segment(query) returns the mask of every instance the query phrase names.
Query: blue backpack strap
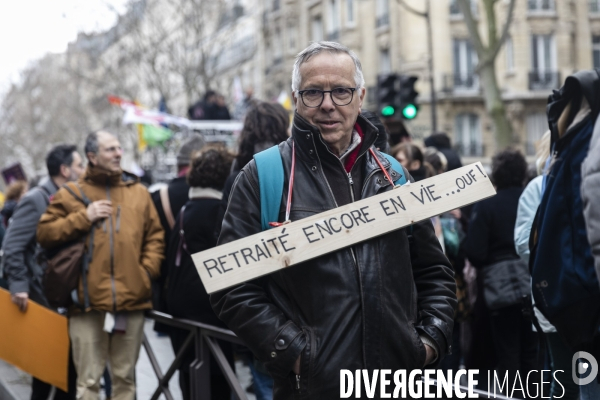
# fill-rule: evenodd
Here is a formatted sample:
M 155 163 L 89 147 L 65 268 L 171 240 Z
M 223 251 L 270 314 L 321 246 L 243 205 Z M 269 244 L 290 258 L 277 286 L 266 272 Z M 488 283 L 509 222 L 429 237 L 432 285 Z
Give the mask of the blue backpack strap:
M 261 223 L 263 231 L 270 229 L 269 222 L 274 222 L 278 221 L 281 199 L 283 194 L 284 178 L 284 171 L 281 156 L 278 145 L 276 145 L 253 156 L 257 167 L 260 192 L 261 212 Z
M 394 182 L 395 185 L 404 185 L 407 181 L 407 179 L 405 175 L 404 170 L 399 162 L 393 157 L 392 156 L 382 152 L 379 152 L 391 163 L 392 169 L 393 169 L 398 172 L 399 172 L 400 177 L 395 181 Z
M 400 177 L 393 183 L 396 185 L 404 185 L 407 181 L 406 175 L 404 170 L 400 163 L 392 156 L 386 153 L 380 152 L 390 163 L 392 167 L 395 171 L 399 172 Z M 409 245 L 411 253 L 411 259 L 412 257 L 416 258 L 417 251 L 415 246 L 414 239 L 412 236 L 413 230 L 413 225 L 411 224 L 408 231 L 409 241 Z

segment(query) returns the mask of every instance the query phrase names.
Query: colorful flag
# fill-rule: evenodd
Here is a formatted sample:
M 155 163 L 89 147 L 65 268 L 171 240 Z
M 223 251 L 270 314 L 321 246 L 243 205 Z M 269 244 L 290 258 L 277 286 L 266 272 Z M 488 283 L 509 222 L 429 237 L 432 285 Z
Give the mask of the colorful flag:
M 161 126 L 145 124 L 143 127 L 143 138 L 149 147 L 154 147 L 161 144 L 173 136 L 173 132 L 169 129 L 165 128 Z

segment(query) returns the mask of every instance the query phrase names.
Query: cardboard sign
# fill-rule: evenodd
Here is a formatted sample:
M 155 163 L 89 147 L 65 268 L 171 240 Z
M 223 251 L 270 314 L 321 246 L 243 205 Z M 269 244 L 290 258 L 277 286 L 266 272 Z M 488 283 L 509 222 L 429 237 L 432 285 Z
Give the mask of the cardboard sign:
M 68 391 L 68 368 L 69 346 L 68 325 L 67 318 L 32 301 L 29 301 L 27 311 L 23 314 L 10 299 L 10 292 L 0 288 L 0 358 L 35 377 L 64 391 Z
M 440 175 L 401 187 L 276 228 L 250 236 L 191 255 L 207 293 L 212 293 L 349 246 L 449 211 L 495 195 L 495 190 L 481 164 L 476 163 Z

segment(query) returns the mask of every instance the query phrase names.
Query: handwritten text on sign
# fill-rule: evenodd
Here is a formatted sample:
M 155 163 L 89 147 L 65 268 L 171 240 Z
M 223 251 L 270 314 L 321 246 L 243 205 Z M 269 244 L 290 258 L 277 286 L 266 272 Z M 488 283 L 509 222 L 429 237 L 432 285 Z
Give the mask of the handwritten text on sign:
M 211 293 L 311 259 L 401 228 L 411 224 L 472 203 L 494 195 L 495 191 L 480 162 L 404 186 L 276 228 L 237 240 L 193 255 L 194 262 L 207 292 Z

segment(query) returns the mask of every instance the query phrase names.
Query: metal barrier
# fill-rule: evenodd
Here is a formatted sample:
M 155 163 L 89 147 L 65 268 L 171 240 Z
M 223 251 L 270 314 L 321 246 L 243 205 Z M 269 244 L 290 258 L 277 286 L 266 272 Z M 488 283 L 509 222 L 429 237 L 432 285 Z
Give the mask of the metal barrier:
M 232 391 L 239 400 L 247 400 L 247 397 L 239 382 L 235 373 L 231 367 L 216 339 L 223 340 L 238 344 L 244 344 L 232 331 L 190 320 L 179 319 L 167 314 L 155 311 L 149 311 L 145 316 L 163 324 L 190 331 L 182 347 L 176 355 L 174 360 L 165 373 L 163 374 L 155 355 L 145 334 L 143 338 L 143 345 L 159 383 L 150 400 L 157 400 L 162 393 L 169 400 L 174 400 L 168 385 L 170 380 L 178 368 L 187 350 L 194 345 L 196 358 L 190 367 L 190 394 L 192 400 L 207 400 L 211 399 L 210 374 L 210 357 L 213 356 L 227 380 Z
M 187 330 L 189 333 L 182 347 L 176 355 L 167 372 L 163 374 L 155 355 L 145 334 L 143 338 L 143 345 L 159 383 L 150 400 L 157 400 L 162 393 L 169 400 L 173 400 L 168 384 L 181 362 L 185 353 L 190 346 L 194 344 L 196 358 L 190 367 L 190 392 L 192 400 L 209 400 L 211 396 L 210 379 L 210 357 L 214 356 L 232 391 L 239 400 L 248 400 L 245 392 L 242 388 L 235 373 L 229 364 L 216 340 L 219 339 L 243 345 L 242 341 L 231 331 L 191 320 L 179 319 L 167 314 L 155 311 L 149 311 L 145 316 L 166 325 Z M 486 392 L 476 389 L 471 390 L 482 398 L 488 395 Z M 497 393 L 495 398 L 503 400 L 516 400 Z M 467 393 L 468 387 L 457 385 L 463 393 Z M 437 387 L 437 381 L 432 378 L 432 384 Z M 452 388 L 456 385 L 451 384 Z

